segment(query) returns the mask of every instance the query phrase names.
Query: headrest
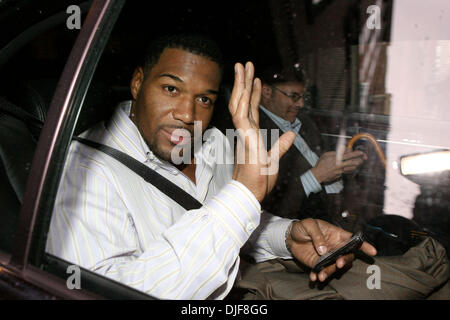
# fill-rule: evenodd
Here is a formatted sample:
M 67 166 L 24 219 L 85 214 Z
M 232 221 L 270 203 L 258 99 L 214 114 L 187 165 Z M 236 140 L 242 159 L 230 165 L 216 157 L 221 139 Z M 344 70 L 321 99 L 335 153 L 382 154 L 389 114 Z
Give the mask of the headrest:
M 39 120 L 43 122 L 45 118 L 48 107 L 48 103 L 43 99 L 40 93 L 31 85 L 27 82 L 10 80 L 12 81 L 6 81 L 3 79 L 0 84 L 2 88 L 0 93 L 4 98 Z

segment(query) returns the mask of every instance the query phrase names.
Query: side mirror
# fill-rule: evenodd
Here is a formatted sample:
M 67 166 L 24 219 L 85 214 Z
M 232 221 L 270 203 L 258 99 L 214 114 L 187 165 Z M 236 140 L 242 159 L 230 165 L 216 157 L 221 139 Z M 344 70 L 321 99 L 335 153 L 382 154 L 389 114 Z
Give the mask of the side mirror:
M 450 150 L 439 150 L 435 151 L 403 156 L 400 159 L 400 170 L 401 174 L 410 180 L 422 186 L 450 186 Z

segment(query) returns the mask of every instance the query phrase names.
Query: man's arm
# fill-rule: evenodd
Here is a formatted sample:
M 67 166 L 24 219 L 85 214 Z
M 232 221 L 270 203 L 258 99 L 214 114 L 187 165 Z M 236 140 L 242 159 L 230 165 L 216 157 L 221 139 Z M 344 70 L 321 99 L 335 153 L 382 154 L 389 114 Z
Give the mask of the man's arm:
M 244 248 L 244 252 L 254 258 L 257 263 L 276 258 L 289 259 L 296 259 L 306 266 L 311 268 L 319 259 L 322 255 L 343 245 L 351 238 L 351 233 L 322 220 L 314 219 L 306 219 L 295 221 L 274 216 L 267 212 L 263 212 L 260 225 L 250 238 L 247 244 Z M 336 262 L 325 268 L 317 274 L 311 271 L 310 276 L 311 281 L 324 281 L 336 271 L 350 265 L 354 259 L 354 254 L 347 254 L 337 259 Z M 366 242 L 364 242 L 360 249 L 368 255 L 374 256 L 377 252 L 373 246 Z
M 98 158 L 93 161 L 84 160 L 80 165 L 73 155 L 69 159 L 57 197 L 51 223 L 47 247 L 48 252 L 71 262 L 87 268 L 156 297 L 166 299 L 204 299 L 212 296 L 222 299 L 231 288 L 237 273 L 240 248 L 247 240 L 253 230 L 258 226 L 260 217 L 260 205 L 251 192 L 238 182 L 232 180 L 214 197 L 198 210 L 187 211 L 180 220 L 161 232 L 162 225 L 156 223 L 150 227 L 153 234 L 152 238 L 139 234 L 133 216 L 123 200 L 122 194 L 124 190 L 118 187 L 114 170 L 102 165 Z M 134 214 L 159 215 L 163 212 L 136 212 Z
M 257 262 L 261 262 L 277 258 L 287 259 L 291 259 L 293 258 L 286 245 L 286 231 L 294 220 L 279 217 L 271 214 L 264 210 L 261 214 L 261 219 L 260 224 L 257 229 L 253 232 L 243 250 L 244 253 L 252 257 Z
M 324 153 L 319 159 L 317 163 L 311 170 L 314 176 L 319 183 L 329 183 L 333 182 L 337 180 L 344 174 L 351 173 L 367 159 L 367 155 L 361 151 L 353 151 L 347 148 L 340 159 L 339 159 L 336 152 L 332 151 Z
M 320 183 L 319 183 L 310 169 L 303 174 L 302 174 L 300 178 L 301 182 L 301 188 L 305 196 L 307 197 L 312 193 L 316 193 L 321 191 L 322 187 Z

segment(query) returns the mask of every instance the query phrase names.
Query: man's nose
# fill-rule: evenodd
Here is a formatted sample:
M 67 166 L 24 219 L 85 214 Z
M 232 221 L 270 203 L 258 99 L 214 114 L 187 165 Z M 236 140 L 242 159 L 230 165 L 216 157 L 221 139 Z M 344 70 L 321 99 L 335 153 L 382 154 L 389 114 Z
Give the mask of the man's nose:
M 193 99 L 187 98 L 180 101 L 174 109 L 173 111 L 173 115 L 174 119 L 179 120 L 187 124 L 193 124 L 195 119 L 195 104 Z
M 303 97 L 301 98 L 297 101 L 295 102 L 295 106 L 298 108 L 302 108 L 304 105 L 304 99 Z

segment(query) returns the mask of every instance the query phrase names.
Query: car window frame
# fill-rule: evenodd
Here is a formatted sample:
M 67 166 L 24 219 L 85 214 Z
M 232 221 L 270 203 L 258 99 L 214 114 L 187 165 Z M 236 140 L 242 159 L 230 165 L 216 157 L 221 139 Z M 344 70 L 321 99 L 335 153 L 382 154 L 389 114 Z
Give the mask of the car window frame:
M 0 70 L 7 67 L 6 66 L 14 57 L 14 55 L 21 51 L 27 45 L 38 37 L 52 29 L 59 26 L 63 26 L 66 22 L 67 17 L 67 13 L 64 6 L 59 6 L 56 11 L 50 14 L 41 15 L 41 11 L 37 12 L 29 8 L 28 7 L 29 2 L 23 1 L 25 2 L 18 2 L 13 4 L 14 8 L 10 8 L 10 11 L 22 12 L 22 13 L 26 12 L 28 17 L 32 17 L 36 20 L 36 15 L 40 18 L 32 25 L 27 25 L 20 28 L 14 29 L 15 33 L 12 37 L 7 37 L 5 41 L 1 41 L 0 52 Z M 85 1 L 81 0 L 73 1 L 80 9 L 81 14 L 85 16 L 94 0 L 89 0 Z M 10 262 L 12 249 L 10 250 L 5 250 L 4 248 L 0 248 L 0 263 L 6 265 Z M 39 119 L 32 119 L 37 128 L 41 128 L 42 126 Z M 12 239 L 14 244 L 16 239 Z M 19 211 L 15 214 L 19 215 Z
M 19 214 L 18 226 L 15 233 L 14 249 L 11 254 L 8 267 L 33 284 L 59 297 L 81 299 L 151 299 L 153 298 L 139 291 L 80 267 L 83 288 L 75 290 L 69 289 L 66 282 L 68 267 L 70 263 L 45 253 L 45 245 L 55 198 L 68 150 L 84 100 L 99 61 L 117 19 L 126 0 L 94 0 L 90 8 L 60 77 L 34 154 L 22 204 Z

